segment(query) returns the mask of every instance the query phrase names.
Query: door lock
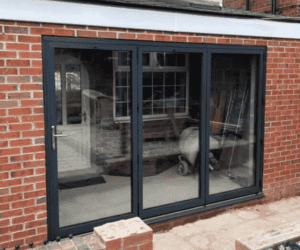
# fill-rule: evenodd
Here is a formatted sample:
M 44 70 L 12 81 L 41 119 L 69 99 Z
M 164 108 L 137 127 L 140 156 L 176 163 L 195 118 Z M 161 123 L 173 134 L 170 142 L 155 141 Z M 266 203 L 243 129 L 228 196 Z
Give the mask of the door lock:
M 56 137 L 64 137 L 69 136 L 61 133 L 63 132 L 56 132 L 56 128 L 55 126 L 51 126 L 52 138 L 52 149 L 55 150 L 56 148 Z

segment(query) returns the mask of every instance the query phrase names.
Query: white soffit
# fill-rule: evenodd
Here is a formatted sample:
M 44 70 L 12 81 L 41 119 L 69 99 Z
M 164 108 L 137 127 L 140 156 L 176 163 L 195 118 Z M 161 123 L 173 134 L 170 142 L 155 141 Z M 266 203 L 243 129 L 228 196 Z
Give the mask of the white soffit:
M 42 22 L 68 24 L 101 26 L 153 30 L 215 34 L 234 35 L 265 37 L 290 38 L 300 39 L 300 24 L 284 22 L 245 18 L 236 18 L 220 16 L 215 16 L 199 14 L 186 14 L 164 11 L 125 8 L 123 7 L 110 7 L 106 5 L 94 4 L 75 3 L 59 1 L 39 0 L 0 0 L 0 20 L 12 20 Z

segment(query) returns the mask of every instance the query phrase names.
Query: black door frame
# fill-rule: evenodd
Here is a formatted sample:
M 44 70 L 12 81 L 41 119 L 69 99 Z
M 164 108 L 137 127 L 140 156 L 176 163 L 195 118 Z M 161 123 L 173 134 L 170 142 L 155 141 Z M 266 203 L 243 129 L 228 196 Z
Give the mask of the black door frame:
M 266 47 L 239 46 L 200 44 L 193 44 L 115 40 L 53 37 L 43 36 L 43 83 L 45 118 L 45 139 L 47 172 L 46 176 L 47 190 L 48 239 L 53 240 L 58 236 L 67 237 L 70 233 L 74 235 L 92 231 L 93 227 L 113 221 L 139 216 L 143 219 L 154 222 L 159 222 L 164 220 L 201 212 L 205 208 L 219 201 L 227 201 L 231 199 L 241 197 L 241 201 L 252 199 L 245 196 L 251 194 L 258 194 L 262 192 L 263 143 L 264 119 L 264 114 Z M 205 145 L 200 152 L 201 163 L 200 168 L 201 182 L 199 178 L 200 198 L 144 210 L 142 208 L 142 168 L 143 158 L 138 156 L 142 154 L 142 133 L 143 129 L 142 118 L 142 109 L 138 109 L 138 103 L 142 103 L 142 90 L 141 86 L 142 74 L 142 51 L 174 51 L 179 52 L 202 53 L 202 80 L 201 89 L 199 94 L 200 98 L 201 121 L 199 125 L 199 131 L 208 131 L 210 112 L 208 102 L 210 94 L 210 65 L 212 53 L 233 53 L 258 55 L 259 61 L 256 94 L 256 124 L 257 141 L 255 150 L 256 160 L 256 179 L 255 186 L 235 191 L 209 196 L 207 187 L 209 174 L 206 168 L 209 160 L 209 132 L 202 133 L 199 139 L 202 143 L 198 145 Z M 58 223 L 58 185 L 56 161 L 58 155 L 51 149 L 51 138 L 50 129 L 52 125 L 56 125 L 56 112 L 54 103 L 55 91 L 53 82 L 55 69 L 54 48 L 92 49 L 107 50 L 127 50 L 132 52 L 132 96 L 138 96 L 132 100 L 132 140 L 133 144 L 132 151 L 132 213 L 112 217 L 61 228 Z

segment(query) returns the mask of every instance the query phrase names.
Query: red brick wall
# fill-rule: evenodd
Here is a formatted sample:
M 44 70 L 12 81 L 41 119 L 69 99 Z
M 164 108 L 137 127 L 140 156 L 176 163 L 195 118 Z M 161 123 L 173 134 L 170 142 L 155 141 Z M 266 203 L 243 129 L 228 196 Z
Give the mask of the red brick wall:
M 300 194 L 299 152 L 300 144 L 299 134 L 300 118 L 298 105 L 300 104 L 300 70 L 299 66 L 300 46 L 300 41 L 287 39 L 268 39 L 245 37 L 195 34 L 191 33 L 176 33 L 156 31 L 140 31 L 111 28 L 12 22 L 0 22 L 0 129 L 0 237 L 1 247 L 10 248 L 18 244 L 24 247 L 31 241 L 37 244 L 41 244 L 43 239 L 47 239 L 45 167 L 44 128 L 42 77 L 41 35 L 67 36 L 99 38 L 144 40 L 155 41 L 224 44 L 262 46 L 268 46 L 266 89 L 265 144 L 264 160 L 263 189 L 266 198 L 241 204 L 194 216 L 168 222 L 170 226 L 180 224 L 205 216 L 211 216 L 218 212 L 241 206 L 270 201 Z M 155 227 L 160 229 L 163 223 Z
M 245 8 L 246 4 L 246 0 L 223 0 L 223 6 L 226 7 L 237 8 L 241 9 Z
M 277 0 L 277 5 L 276 10 L 280 12 L 283 16 L 297 17 L 299 14 L 299 7 L 295 5 L 300 5 L 300 0 Z M 272 0 L 250 0 L 250 10 L 254 12 L 260 12 L 271 13 L 271 6 Z M 246 5 L 246 0 L 223 0 L 223 5 L 226 7 L 236 8 L 243 9 Z

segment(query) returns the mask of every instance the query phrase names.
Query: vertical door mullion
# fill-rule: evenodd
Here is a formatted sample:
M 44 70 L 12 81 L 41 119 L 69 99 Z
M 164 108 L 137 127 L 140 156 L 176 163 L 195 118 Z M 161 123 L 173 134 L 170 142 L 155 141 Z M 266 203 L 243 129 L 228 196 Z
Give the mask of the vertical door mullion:
M 143 72 L 142 61 L 142 51 L 138 46 L 137 51 L 137 59 L 138 57 L 137 64 L 137 103 L 138 107 L 137 111 L 138 137 L 138 190 L 139 196 L 138 194 L 139 199 L 138 206 L 138 210 L 139 216 L 141 216 L 143 209 L 143 124 L 142 113 L 143 107 L 142 86 L 142 76 Z
M 139 149 L 138 144 L 139 146 L 138 139 L 139 141 L 138 130 L 138 114 L 137 112 L 138 102 L 136 98 L 133 97 L 138 96 L 138 77 L 137 54 L 137 49 L 136 49 L 132 51 L 132 62 L 131 69 L 132 89 L 131 87 L 132 95 L 132 110 L 132 114 L 131 118 L 132 120 L 131 124 L 132 124 L 131 130 L 132 146 L 132 211 L 135 216 L 139 215 L 138 214 L 139 191 L 138 186 L 138 178 L 139 174 L 138 165 L 138 157 Z
M 205 204 L 207 204 L 207 200 L 209 195 L 209 174 L 208 167 L 207 167 L 209 163 L 209 146 L 210 130 L 209 132 L 210 124 L 210 107 L 211 85 L 211 54 L 212 54 L 210 49 L 206 49 L 204 53 L 204 72 L 205 76 L 203 80 L 203 93 L 205 93 L 202 97 L 203 99 L 202 104 L 206 107 L 202 109 L 203 113 L 202 117 L 204 121 L 202 123 L 204 127 L 203 127 L 201 131 L 203 132 L 201 137 L 203 141 L 202 145 L 204 145 L 204 149 L 201 148 L 202 164 L 203 162 L 204 166 L 202 165 L 203 174 L 205 177 L 204 186 L 202 190 L 205 195 Z

